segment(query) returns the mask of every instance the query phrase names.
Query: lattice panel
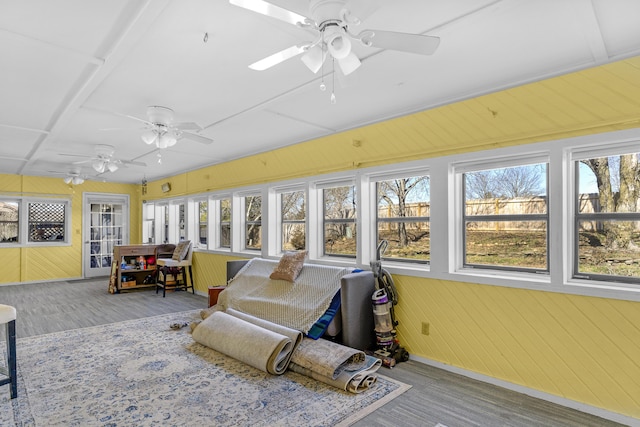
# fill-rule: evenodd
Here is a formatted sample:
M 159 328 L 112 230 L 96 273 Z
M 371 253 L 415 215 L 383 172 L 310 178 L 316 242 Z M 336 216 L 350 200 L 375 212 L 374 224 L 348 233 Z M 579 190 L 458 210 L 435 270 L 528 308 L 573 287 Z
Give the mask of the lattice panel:
M 65 215 L 66 213 L 65 204 L 61 203 L 29 203 L 29 241 L 33 242 L 55 240 L 63 240 L 65 229 Z

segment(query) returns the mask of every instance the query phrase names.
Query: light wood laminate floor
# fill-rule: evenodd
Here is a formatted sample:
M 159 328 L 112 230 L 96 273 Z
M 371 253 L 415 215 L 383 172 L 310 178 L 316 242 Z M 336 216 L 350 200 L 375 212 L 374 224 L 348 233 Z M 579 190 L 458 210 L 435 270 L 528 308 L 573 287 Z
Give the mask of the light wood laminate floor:
M 410 360 L 391 369 L 381 368 L 381 374 L 412 385 L 410 390 L 355 424 L 362 427 L 379 426 L 435 426 L 439 423 L 448 427 L 475 426 L 539 426 L 612 427 L 620 424 L 491 385 Z M 166 298 L 151 289 L 111 294 L 107 293 L 107 278 L 89 280 L 0 286 L 0 304 L 14 305 L 19 315 L 16 323 L 18 339 L 25 337 L 163 314 L 207 307 L 207 297 L 180 291 L 167 294 Z

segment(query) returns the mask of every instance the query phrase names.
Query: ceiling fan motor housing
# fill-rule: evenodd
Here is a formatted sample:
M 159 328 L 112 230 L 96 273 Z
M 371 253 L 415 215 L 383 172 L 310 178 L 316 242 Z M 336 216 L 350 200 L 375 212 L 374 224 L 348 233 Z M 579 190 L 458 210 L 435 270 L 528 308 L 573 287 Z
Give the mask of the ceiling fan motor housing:
M 147 115 L 150 122 L 157 125 L 166 125 L 170 123 L 173 119 L 174 115 L 174 111 L 170 108 L 159 106 L 149 106 L 147 109 Z
M 338 19 L 341 15 L 341 11 L 345 8 L 346 1 L 342 0 L 312 0 L 310 3 L 310 12 L 313 19 L 319 26 L 326 21 Z

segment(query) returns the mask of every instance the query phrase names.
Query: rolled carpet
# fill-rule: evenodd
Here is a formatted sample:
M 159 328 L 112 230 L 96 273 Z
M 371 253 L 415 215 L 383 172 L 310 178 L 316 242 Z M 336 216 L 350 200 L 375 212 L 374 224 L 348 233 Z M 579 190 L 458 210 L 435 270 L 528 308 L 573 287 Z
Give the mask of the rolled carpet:
M 371 387 L 377 380 L 375 373 L 381 365 L 381 360 L 366 354 L 364 363 L 361 367 L 354 369 L 347 367 L 340 372 L 335 378 L 325 376 L 311 369 L 300 366 L 293 362 L 289 364 L 289 369 L 294 372 L 304 375 L 343 390 L 353 393 L 362 393 Z
M 352 371 L 362 369 L 365 365 L 365 352 L 323 339 L 315 340 L 305 337 L 300 344 L 292 356 L 292 362 L 304 368 L 307 368 L 325 377 L 336 379 L 345 368 Z
M 303 333 L 299 331 L 262 319 L 256 317 L 230 308 L 229 308 L 224 312 L 226 313 L 255 325 L 285 336 L 291 339 L 292 343 L 292 348 L 288 353 L 288 357 L 280 363 L 283 365 L 282 372 L 277 372 L 280 374 L 285 371 L 293 353 L 302 340 L 303 338 Z
M 195 341 L 206 346 L 270 374 L 279 375 L 286 371 L 294 347 L 294 343 L 291 338 L 223 312 L 215 312 L 198 324 L 193 331 L 192 336 Z

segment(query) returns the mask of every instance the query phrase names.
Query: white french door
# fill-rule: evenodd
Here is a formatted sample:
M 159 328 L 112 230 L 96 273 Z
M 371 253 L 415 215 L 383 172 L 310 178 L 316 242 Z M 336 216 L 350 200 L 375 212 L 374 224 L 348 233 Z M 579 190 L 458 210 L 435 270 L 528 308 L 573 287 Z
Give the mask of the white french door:
M 84 277 L 108 276 L 110 272 L 114 246 L 119 245 L 125 245 L 129 243 L 129 196 L 120 194 L 83 193 L 83 257 Z

